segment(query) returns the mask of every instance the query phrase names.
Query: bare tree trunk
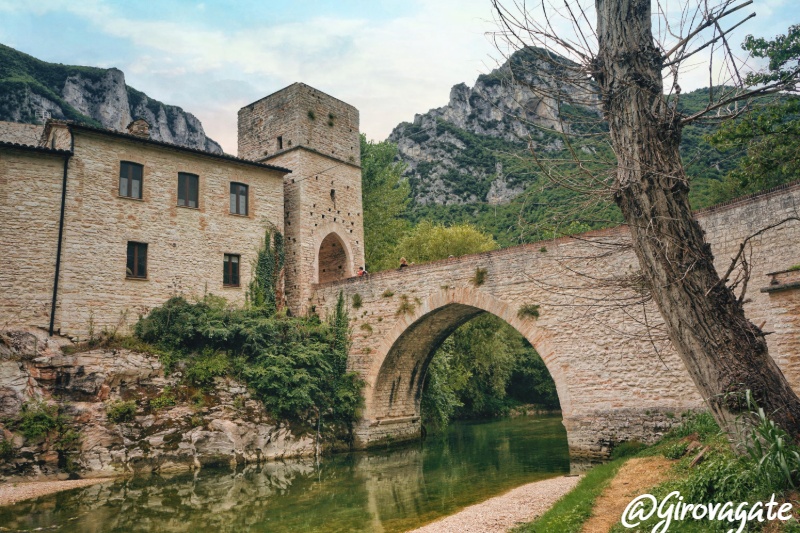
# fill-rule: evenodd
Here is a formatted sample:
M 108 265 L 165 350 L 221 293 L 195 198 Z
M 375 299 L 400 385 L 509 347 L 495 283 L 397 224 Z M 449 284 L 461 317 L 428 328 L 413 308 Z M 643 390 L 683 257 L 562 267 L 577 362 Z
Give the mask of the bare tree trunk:
M 742 437 L 737 430 L 737 418 L 746 407 L 743 392 L 749 388 L 760 406 L 797 441 L 800 436 L 800 401 L 769 354 L 763 332 L 746 319 L 742 305 L 718 275 L 710 248 L 699 225 L 692 216 L 688 199 L 688 185 L 679 154 L 681 127 L 676 111 L 668 107 L 663 96 L 662 55 L 654 43 L 651 27 L 651 0 L 596 0 L 599 52 L 593 65 L 593 75 L 601 86 L 603 112 L 609 125 L 613 148 L 618 160 L 615 198 L 631 231 L 633 245 L 642 270 L 665 322 L 670 339 L 721 427 L 737 442 Z

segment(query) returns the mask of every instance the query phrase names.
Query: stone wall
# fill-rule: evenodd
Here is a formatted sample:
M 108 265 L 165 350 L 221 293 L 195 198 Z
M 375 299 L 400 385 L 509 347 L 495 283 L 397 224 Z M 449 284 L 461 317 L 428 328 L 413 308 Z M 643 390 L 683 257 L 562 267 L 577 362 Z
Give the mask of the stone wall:
M 0 142 L 16 143 L 33 146 L 37 146 L 41 137 L 44 128 L 42 125 L 17 123 L 15 122 L 0 121 Z
M 0 328 L 12 325 L 48 325 L 51 305 L 56 256 L 61 191 L 64 163 L 64 155 L 18 149 L 1 149 L 0 154 L 0 255 L 3 259 L 3 265 L 0 269 Z
M 323 315 L 331 310 L 341 290 L 350 303 L 355 293 L 361 297 L 362 307 L 350 310 L 354 337 L 348 366 L 364 376 L 366 404 L 358 435 L 361 446 L 416 437 L 420 432 L 419 405 L 422 384 L 432 352 L 456 327 L 482 312 L 491 312 L 511 324 L 533 344 L 544 360 L 556 384 L 571 449 L 577 455 L 604 455 L 615 442 L 633 439 L 652 441 L 687 411 L 703 407 L 703 401 L 663 332 L 658 310 L 629 287 L 628 281 L 635 276 L 639 266 L 630 247 L 628 231 L 622 227 L 582 235 L 579 239 L 566 238 L 426 264 L 316 286 L 312 302 Z M 746 310 L 749 318 L 767 331 L 770 351 L 794 388 L 800 391 L 800 289 L 762 294 L 758 289 L 771 281 L 768 274 L 800 263 L 800 223 L 795 219 L 753 239 L 748 255 L 752 268 Z M 721 271 L 725 270 L 743 238 L 788 216 L 797 217 L 800 204 L 800 184 L 699 214 Z M 476 285 L 477 269 L 486 269 L 485 283 Z M 538 305 L 538 318 L 524 311 L 524 306 Z
M 358 129 L 358 111 L 349 105 L 303 84 L 295 84 L 244 108 L 239 113 L 239 156 L 293 169 L 285 179 L 286 265 L 285 292 L 290 309 L 297 314 L 303 314 L 308 310 L 312 284 L 319 282 L 321 270 L 328 270 L 326 259 L 320 260 L 320 250 L 323 240 L 333 233 L 340 239 L 347 258 L 345 272 L 352 276 L 364 262 L 364 252 L 360 156 L 360 143 Z M 281 137 L 282 149 L 278 149 L 277 136 Z

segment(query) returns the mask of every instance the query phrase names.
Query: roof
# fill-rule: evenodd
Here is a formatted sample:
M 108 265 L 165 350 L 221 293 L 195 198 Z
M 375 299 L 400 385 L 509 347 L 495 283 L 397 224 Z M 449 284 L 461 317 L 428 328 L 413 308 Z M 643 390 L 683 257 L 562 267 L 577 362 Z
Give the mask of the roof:
M 224 161 L 248 165 L 280 172 L 285 174 L 293 172 L 290 169 L 240 158 L 225 154 L 215 154 L 202 150 L 156 140 L 144 138 L 112 130 L 90 126 L 73 122 L 66 122 L 71 130 L 83 131 L 120 138 L 129 141 L 142 143 L 207 157 Z
M 68 150 L 62 150 L 17 143 L 0 141 L 0 147 L 5 148 L 18 149 L 53 155 L 67 156 L 67 155 L 71 156 L 73 153 Z
M 301 82 L 295 82 L 255 101 L 242 107 L 241 109 L 252 107 L 262 101 L 270 98 L 282 92 L 296 88 L 306 88 L 320 93 L 333 100 L 335 100 L 347 106 L 355 109 L 354 106 L 321 90 Z

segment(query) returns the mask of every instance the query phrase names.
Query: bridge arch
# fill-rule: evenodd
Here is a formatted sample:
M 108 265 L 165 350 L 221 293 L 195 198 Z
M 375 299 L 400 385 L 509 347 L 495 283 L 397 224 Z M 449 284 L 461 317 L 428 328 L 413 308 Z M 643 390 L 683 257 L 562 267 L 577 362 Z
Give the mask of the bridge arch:
M 352 277 L 355 273 L 353 262 L 353 252 L 345 230 L 336 223 L 328 223 L 319 228 L 314 239 L 314 247 L 315 253 L 313 266 L 315 283 L 325 283 Z
M 366 376 L 364 415 L 357 434 L 363 447 L 384 441 L 388 435 L 393 440 L 411 439 L 419 435 L 421 430 L 420 413 L 421 394 L 428 367 L 437 349 L 457 328 L 481 314 L 490 313 L 502 319 L 524 336 L 539 353 L 554 380 L 563 414 L 567 417 L 571 411 L 570 393 L 567 378 L 557 360 L 548 334 L 537 326 L 534 318 L 517 316 L 517 307 L 478 289 L 467 287 L 440 290 L 419 301 L 408 301 L 413 310 L 400 317 L 378 346 Z

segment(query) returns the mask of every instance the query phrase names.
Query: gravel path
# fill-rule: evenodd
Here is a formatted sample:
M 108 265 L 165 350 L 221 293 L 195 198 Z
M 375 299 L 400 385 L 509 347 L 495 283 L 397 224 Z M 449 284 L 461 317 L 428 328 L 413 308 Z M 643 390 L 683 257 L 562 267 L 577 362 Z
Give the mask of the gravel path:
M 50 494 L 65 490 L 83 487 L 99 483 L 111 481 L 111 478 L 94 478 L 90 479 L 55 481 L 21 482 L 17 483 L 11 482 L 5 482 L 0 485 L 0 506 L 11 505 L 20 501 Z
M 563 476 L 531 483 L 514 489 L 504 494 L 466 508 L 455 514 L 417 529 L 411 533 L 487 533 L 504 532 L 520 523 L 528 522 L 541 515 L 578 483 L 580 476 Z

